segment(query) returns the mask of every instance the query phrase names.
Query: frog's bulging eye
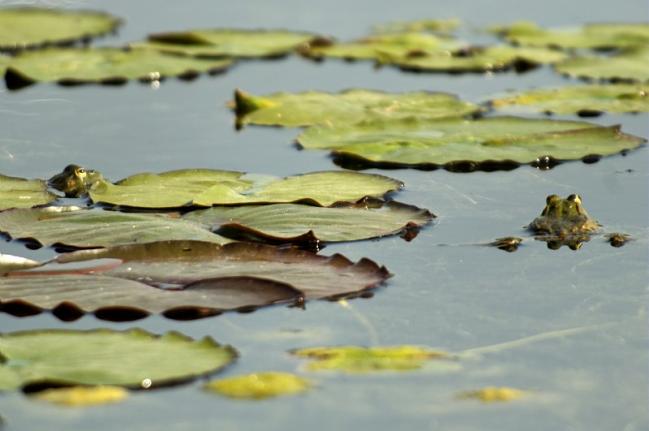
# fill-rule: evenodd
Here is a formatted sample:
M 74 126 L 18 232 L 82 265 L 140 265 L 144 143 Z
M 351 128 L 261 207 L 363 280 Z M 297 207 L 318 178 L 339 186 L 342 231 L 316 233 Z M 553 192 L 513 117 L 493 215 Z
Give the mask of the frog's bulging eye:
M 579 195 L 577 194 L 570 194 L 567 199 L 570 201 L 580 204 L 581 203 L 581 199 Z
M 553 194 L 552 195 L 548 195 L 546 199 L 546 204 L 548 204 L 559 201 L 560 199 L 561 198 L 557 195 Z
M 79 175 L 84 175 L 86 172 L 84 168 L 79 168 L 76 170 L 76 174 Z

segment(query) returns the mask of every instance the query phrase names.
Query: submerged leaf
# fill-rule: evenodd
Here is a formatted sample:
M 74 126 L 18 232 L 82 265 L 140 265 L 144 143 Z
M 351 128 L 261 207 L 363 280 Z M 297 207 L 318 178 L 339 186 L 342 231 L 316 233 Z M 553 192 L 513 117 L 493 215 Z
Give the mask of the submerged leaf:
M 532 46 L 542 46 L 566 49 L 584 48 L 591 49 L 606 49 L 635 47 L 649 44 L 649 24 L 641 23 L 606 23 L 588 24 L 579 28 L 568 28 L 544 29 L 531 22 L 518 22 L 508 26 L 500 26 L 492 29 L 508 41 L 519 45 Z
M 234 107 L 239 124 L 277 125 L 292 127 L 319 124 L 331 125 L 351 124 L 369 120 L 384 120 L 410 118 L 431 119 L 456 116 L 460 117 L 480 111 L 478 107 L 470 103 L 461 101 L 455 96 L 449 94 L 421 92 L 394 94 L 368 90 L 349 90 L 336 94 L 311 91 L 303 93 L 277 93 L 265 96 L 256 96 L 237 90 L 235 94 Z
M 451 119 L 431 121 L 372 122 L 343 127 L 311 127 L 298 137 L 298 142 L 305 148 L 332 149 L 342 163 L 348 159 L 365 166 L 389 166 L 426 168 L 443 166 L 449 169 L 472 170 L 488 164 L 490 169 L 510 167 L 521 164 L 536 163 L 547 158 L 558 160 L 574 160 L 596 155 L 601 156 L 614 154 L 640 146 L 645 139 L 621 133 L 618 126 L 604 127 L 585 122 L 528 119 L 513 117 L 494 117 L 475 120 Z
M 105 247 L 133 243 L 144 243 L 162 240 L 194 240 L 224 244 L 230 242 L 228 239 L 212 233 L 198 224 L 160 214 L 141 214 L 106 211 L 83 210 L 55 212 L 49 209 L 25 209 L 0 212 L 0 232 L 6 233 L 15 239 L 32 239 L 45 246 L 56 245 L 81 248 Z
M 307 391 L 312 386 L 308 380 L 290 373 L 276 372 L 262 372 L 245 375 L 236 376 L 208 382 L 202 387 L 206 390 L 212 391 L 231 398 L 242 399 L 263 399 L 286 395 L 293 395 Z
M 229 346 L 221 346 L 209 337 L 197 342 L 175 331 L 159 336 L 137 329 L 121 332 L 104 329 L 86 331 L 70 330 L 40 330 L 0 334 L 0 353 L 3 360 L 0 364 L 0 390 L 13 390 L 28 384 L 43 386 L 78 385 L 113 385 L 134 388 L 148 388 L 178 383 L 218 371 L 233 361 L 237 352 Z
M 306 367 L 311 371 L 331 370 L 351 373 L 361 373 L 383 371 L 408 371 L 421 368 L 425 362 L 434 359 L 448 359 L 449 357 L 447 353 L 420 347 L 407 346 L 376 347 L 368 348 L 353 346 L 329 347 L 318 347 L 292 350 L 292 355 L 312 360 Z
M 396 202 L 380 203 L 368 205 L 364 200 L 356 204 L 343 205 L 333 208 L 291 204 L 255 205 L 236 207 L 217 207 L 187 213 L 182 218 L 201 223 L 226 236 L 236 238 L 240 237 L 277 242 L 294 242 L 293 239 L 312 232 L 313 240 L 325 242 L 351 241 L 396 234 L 408 229 L 417 229 L 431 221 L 434 216 L 429 211 Z M 0 214 L 0 230 L 2 225 L 2 214 Z
M 121 22 L 118 18 L 102 12 L 92 11 L 75 11 L 58 9 L 25 7 L 0 9 L 0 50 L 15 50 L 40 47 L 47 45 L 54 45 L 69 44 L 79 40 L 85 40 L 114 31 Z
M 523 92 L 507 97 L 491 100 L 492 107 L 500 110 L 517 107 L 528 107 L 532 110 L 562 114 L 577 114 L 586 116 L 604 112 L 622 113 L 627 112 L 649 112 L 649 85 L 631 85 L 619 84 L 617 85 L 591 85 L 573 86 L 534 90 Z
M 473 399 L 481 401 L 485 403 L 500 402 L 505 402 L 519 399 L 525 396 L 526 392 L 514 388 L 504 387 L 487 387 L 482 389 L 460 393 L 457 397 L 460 399 Z
M 233 29 L 205 29 L 153 34 L 148 37 L 148 42 L 137 43 L 132 46 L 147 47 L 163 51 L 203 57 L 274 57 L 287 54 L 303 43 L 307 43 L 316 36 L 310 33 L 285 31 L 286 30 L 255 30 Z
M 10 311 L 12 304 L 30 304 L 38 309 L 60 310 L 60 314 L 91 312 L 110 320 L 139 318 L 149 313 L 164 313 L 168 316 L 181 319 L 209 316 L 228 310 L 251 310 L 258 307 L 280 303 L 300 304 L 306 299 L 349 297 L 360 295 L 382 284 L 390 275 L 386 269 L 367 259 L 354 263 L 339 255 L 326 257 L 290 248 L 285 249 L 257 244 L 232 243 L 221 246 L 211 243 L 191 241 L 167 241 L 161 242 L 79 251 L 62 255 L 57 258 L 59 263 L 84 262 L 90 266 L 83 269 L 50 268 L 45 267 L 37 271 L 14 272 L 5 277 L 0 277 L 0 304 Z
M 80 386 L 65 388 L 54 388 L 38 392 L 32 395 L 34 399 L 60 405 L 74 407 L 82 407 L 117 403 L 125 400 L 128 396 L 128 391 L 122 387 L 114 386 L 92 386 L 88 387 Z
M 142 49 L 126 49 L 102 47 L 103 48 L 78 48 L 63 49 L 55 48 L 32 52 L 25 52 L 18 55 L 10 61 L 5 74 L 5 80 L 10 88 L 16 88 L 36 82 L 57 82 L 65 84 L 99 83 L 120 84 L 132 79 L 138 79 L 144 81 L 155 81 L 165 77 L 179 76 L 184 77 L 193 77 L 203 72 L 216 72 L 224 70 L 232 64 L 230 59 L 202 60 L 184 56 L 165 54 L 154 50 Z
M 649 47 L 640 48 L 627 50 L 615 55 L 609 56 L 581 56 L 570 58 L 555 65 L 555 69 L 561 73 L 580 78 L 623 81 L 649 82 Z
M 98 183 L 90 192 L 92 202 L 142 208 L 174 208 L 186 206 L 200 206 L 249 204 L 258 203 L 286 203 L 303 201 L 322 206 L 328 206 L 339 201 L 356 201 L 366 196 L 381 197 L 387 193 L 401 188 L 403 184 L 399 181 L 385 176 L 342 171 L 316 172 L 282 178 L 254 175 L 228 171 L 188 169 L 157 174 L 138 174 L 120 181 L 114 185 L 106 182 Z
M 0 211 L 12 208 L 30 208 L 36 206 L 48 204 L 56 199 L 55 195 L 47 191 L 47 186 L 45 182 L 41 180 L 29 180 L 21 178 L 5 176 L 0 173 Z
M 452 18 L 447 19 L 430 19 L 407 21 L 399 21 L 378 25 L 374 27 L 374 31 L 378 33 L 391 33 L 414 32 L 428 32 L 446 35 L 451 33 L 459 27 L 461 23 L 460 19 Z

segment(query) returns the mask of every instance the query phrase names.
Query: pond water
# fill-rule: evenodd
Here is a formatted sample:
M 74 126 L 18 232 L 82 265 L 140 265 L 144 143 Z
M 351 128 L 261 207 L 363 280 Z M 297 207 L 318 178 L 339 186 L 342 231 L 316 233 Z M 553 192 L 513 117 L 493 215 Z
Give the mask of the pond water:
M 595 164 L 566 163 L 546 172 L 524 166 L 509 172 L 452 173 L 447 171 L 369 170 L 402 179 L 407 187 L 395 199 L 432 210 L 439 218 L 410 243 L 398 238 L 328 246 L 322 254 L 342 253 L 354 260 L 365 256 L 388 267 L 395 276 L 371 298 L 349 301 L 349 307 L 326 301 L 309 302 L 304 310 L 274 306 L 248 314 L 232 313 L 192 322 L 178 322 L 156 316 L 120 325 L 88 316 L 67 324 L 46 313 L 25 319 L 0 314 L 0 332 L 44 328 L 142 328 L 159 334 L 173 329 L 194 337 L 208 336 L 237 348 L 241 358 L 221 376 L 265 370 L 295 371 L 300 365 L 286 350 L 317 345 L 417 344 L 456 352 L 513 341 L 458 364 L 457 369 L 427 369 L 421 372 L 351 376 L 332 374 L 311 375 L 318 387 L 304 396 L 259 402 L 234 401 L 201 392 L 199 383 L 135 394 L 123 404 L 74 411 L 33 402 L 17 392 L 0 396 L 0 413 L 6 430 L 62 429 L 128 430 L 279 429 L 372 429 L 517 430 L 648 430 L 647 305 L 649 246 L 649 167 L 647 146 L 623 156 L 608 157 Z M 323 151 L 297 151 L 291 144 L 298 132 L 294 129 L 250 127 L 237 132 L 226 104 L 236 87 L 256 93 L 315 89 L 332 91 L 360 87 L 390 91 L 428 90 L 452 92 L 477 103 L 507 90 L 571 83 L 545 66 L 524 74 L 508 73 L 481 75 L 407 74 L 391 68 L 375 69 L 370 63 L 312 62 L 293 57 L 281 60 L 241 62 L 225 74 L 186 82 L 169 79 L 158 88 L 136 83 L 116 88 L 37 85 L 15 92 L 0 92 L 0 173 L 45 179 L 73 162 L 100 170 L 113 181 L 136 172 L 202 167 L 284 175 L 337 168 Z M 350 39 L 365 34 L 372 24 L 401 19 L 460 17 L 469 25 L 462 37 L 488 42 L 490 38 L 476 30 L 487 25 L 529 18 L 544 25 L 573 25 L 585 22 L 647 20 L 649 11 L 647 0 L 605 1 L 400 1 L 254 1 L 230 2 L 194 1 L 172 2 L 114 0 L 110 1 L 59 2 L 64 6 L 103 9 L 127 19 L 117 36 L 100 39 L 99 44 L 114 44 L 141 39 L 150 32 L 198 27 L 227 27 L 304 29 Z M 524 235 L 523 229 L 542 209 L 546 195 L 580 193 L 588 212 L 609 230 L 629 233 L 635 239 L 622 248 L 613 248 L 597 236 L 579 250 L 549 250 L 543 242 L 527 241 L 515 254 L 475 245 L 508 235 Z M 457 392 L 487 386 L 514 386 L 536 394 L 520 402 L 491 405 L 455 400 Z M 649 115 L 604 115 L 591 121 L 605 125 L 620 124 L 630 133 L 649 138 Z M 0 252 L 42 258 L 53 254 L 49 249 L 30 251 L 18 243 L 1 243 Z

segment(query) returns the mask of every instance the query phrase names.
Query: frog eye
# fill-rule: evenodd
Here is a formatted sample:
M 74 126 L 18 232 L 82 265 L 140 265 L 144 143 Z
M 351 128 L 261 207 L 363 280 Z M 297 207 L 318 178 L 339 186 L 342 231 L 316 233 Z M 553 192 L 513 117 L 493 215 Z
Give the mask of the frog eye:
M 86 174 L 86 172 L 84 168 L 78 168 L 75 173 L 80 176 Z
M 570 194 L 567 199 L 570 201 L 575 202 L 579 204 L 581 203 L 581 199 L 579 195 L 577 194 Z
M 560 200 L 560 198 L 558 195 L 552 194 L 553 195 L 548 195 L 546 199 L 546 204 L 550 204 L 556 202 Z

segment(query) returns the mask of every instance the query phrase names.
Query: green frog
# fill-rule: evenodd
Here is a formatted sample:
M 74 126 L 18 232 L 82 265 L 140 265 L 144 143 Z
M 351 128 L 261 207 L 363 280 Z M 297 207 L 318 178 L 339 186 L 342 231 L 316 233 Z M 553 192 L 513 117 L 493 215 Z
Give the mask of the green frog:
M 64 192 L 66 197 L 76 198 L 85 196 L 93 185 L 104 180 L 103 175 L 99 172 L 94 170 L 86 169 L 80 166 L 74 164 L 70 164 L 64 168 L 62 172 L 50 178 L 48 181 L 49 186 L 57 190 Z

